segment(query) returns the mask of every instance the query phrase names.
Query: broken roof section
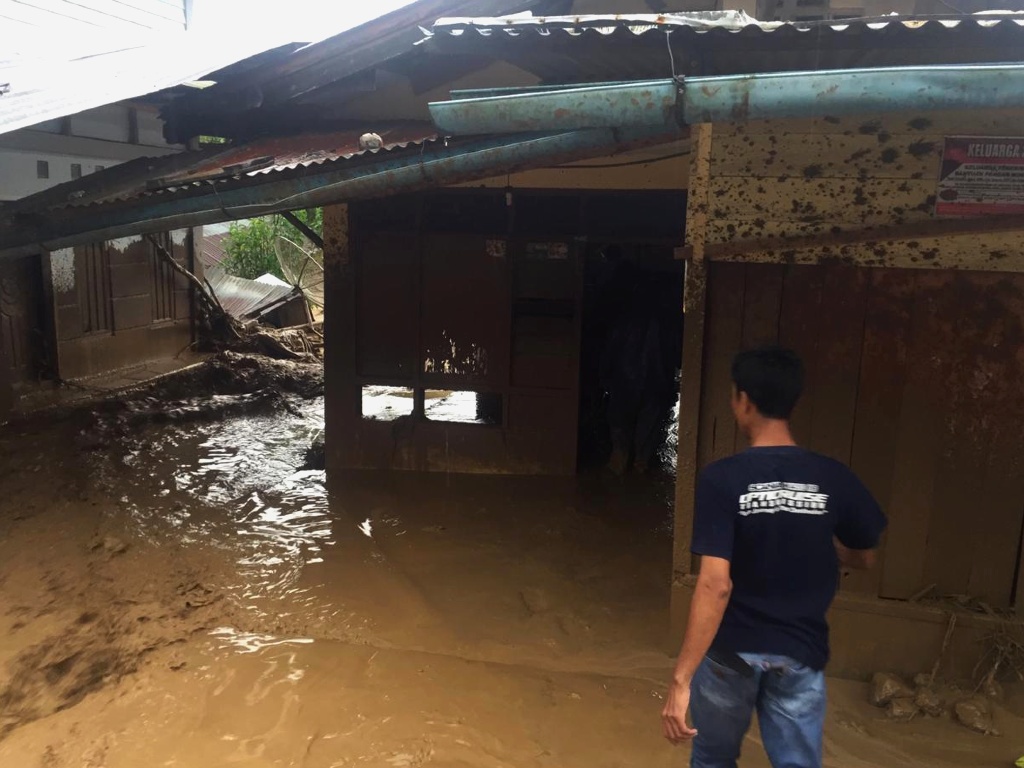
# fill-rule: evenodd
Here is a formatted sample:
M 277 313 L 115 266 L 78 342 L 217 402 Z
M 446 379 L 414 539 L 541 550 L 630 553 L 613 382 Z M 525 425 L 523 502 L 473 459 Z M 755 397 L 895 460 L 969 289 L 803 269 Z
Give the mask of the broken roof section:
M 213 145 L 202 150 L 160 157 L 140 158 L 88 176 L 59 185 L 7 205 L 3 210 L 6 215 L 31 215 L 63 208 L 73 208 L 171 193 L 182 193 L 190 189 L 240 182 L 249 178 L 253 184 L 270 174 L 306 169 L 378 151 L 389 152 L 412 145 L 420 145 L 438 138 L 433 124 L 401 123 L 383 126 L 373 133 L 381 139 L 380 146 L 366 147 L 361 142 L 364 131 L 351 129 L 327 133 L 316 133 L 260 139 L 237 145 Z
M 220 268 L 213 268 L 207 272 L 206 277 L 219 303 L 228 314 L 239 320 L 257 319 L 290 301 L 303 298 L 301 290 L 269 274 L 264 275 L 254 281 L 230 275 Z
M 296 51 L 286 57 L 219 79 L 216 85 L 168 105 L 162 115 L 167 124 L 167 139 L 180 144 L 199 134 L 246 140 L 256 136 L 332 129 L 347 117 L 346 104 L 356 97 L 385 87 L 398 77 L 407 78 L 417 92 L 441 85 L 481 66 L 479 56 L 469 60 L 437 62 L 427 70 L 418 65 L 415 45 L 422 37 L 422 29 L 443 16 L 488 16 L 498 13 L 532 10 L 548 13 L 571 7 L 571 0 L 419 0 L 369 22 Z

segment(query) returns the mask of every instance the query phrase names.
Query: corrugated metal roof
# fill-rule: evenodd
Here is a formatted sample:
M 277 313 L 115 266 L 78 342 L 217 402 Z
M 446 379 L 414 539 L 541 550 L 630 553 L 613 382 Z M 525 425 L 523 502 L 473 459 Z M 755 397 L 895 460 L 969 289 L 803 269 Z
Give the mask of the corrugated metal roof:
M 415 63 L 407 71 L 400 66 L 418 54 L 415 44 L 421 38 L 420 28 L 443 16 L 469 15 L 482 16 L 526 9 L 549 10 L 564 4 L 564 0 L 418 0 L 359 26 L 297 50 L 287 58 L 222 77 L 214 87 L 187 95 L 166 106 L 164 113 L 168 134 L 179 142 L 201 134 L 248 139 L 260 134 L 331 129 L 344 115 L 345 102 L 377 87 L 377 74 L 382 68 L 393 75 L 397 70 L 414 82 L 420 71 Z
M 79 207 L 166 193 L 178 193 L 211 184 L 252 184 L 260 175 L 291 172 L 300 174 L 310 167 L 329 164 L 379 152 L 389 152 L 411 146 L 426 144 L 439 138 L 433 125 L 418 123 L 403 123 L 366 129 L 259 139 L 237 146 L 218 147 L 155 158 L 141 158 L 55 187 L 4 206 L 4 214 L 28 215 L 59 208 Z M 360 136 L 369 131 L 375 132 L 383 140 L 380 149 L 364 150 L 360 145 Z
M 702 76 L 764 72 L 940 64 L 995 63 L 1021 60 L 1024 47 L 1024 16 L 1014 13 L 911 17 L 893 17 L 823 22 L 761 22 L 737 11 L 651 15 L 545 16 L 520 15 L 506 18 L 444 18 L 426 30 L 420 47 L 433 53 L 488 56 L 506 61 L 539 77 L 543 84 L 661 78 L 674 74 Z
M 237 39 L 231 35 L 209 35 L 192 32 L 179 32 L 144 37 L 142 41 L 107 40 L 104 47 L 67 53 L 67 46 L 55 45 L 42 53 L 15 55 L 8 53 L 0 64 L 0 84 L 5 84 L 6 90 L 0 89 L 0 134 L 89 109 L 142 96 L 203 78 L 211 73 L 281 45 L 281 41 L 247 36 Z
M 220 264 L 226 256 L 226 251 L 225 249 L 228 233 L 210 233 L 206 231 L 209 227 L 204 227 L 204 233 L 201 242 L 199 257 L 205 267 L 214 267 Z
M 261 280 L 250 280 L 229 275 L 221 269 L 214 268 L 207 271 L 206 277 L 223 309 L 231 316 L 240 319 L 249 319 L 254 318 L 290 299 L 301 296 L 301 292 L 292 285 Z
M 607 36 L 622 32 L 640 35 L 656 30 L 664 32 L 686 29 L 696 32 L 723 32 L 755 34 L 787 30 L 806 32 L 823 29 L 841 32 L 860 28 L 874 30 L 898 26 L 908 29 L 918 29 L 927 24 L 936 24 L 949 29 L 972 25 L 982 28 L 991 28 L 1003 22 L 1024 26 L 1024 11 L 1004 11 L 966 15 L 956 14 L 933 16 L 901 16 L 893 14 L 891 18 L 881 17 L 835 21 L 767 22 L 755 19 L 744 12 L 731 10 L 687 13 L 550 16 L 536 16 L 526 13 L 503 17 L 473 18 L 440 18 L 427 33 L 428 38 L 439 33 L 455 37 L 474 32 L 484 37 L 499 36 L 517 37 L 529 32 L 545 36 L 559 31 L 574 36 L 589 34 Z

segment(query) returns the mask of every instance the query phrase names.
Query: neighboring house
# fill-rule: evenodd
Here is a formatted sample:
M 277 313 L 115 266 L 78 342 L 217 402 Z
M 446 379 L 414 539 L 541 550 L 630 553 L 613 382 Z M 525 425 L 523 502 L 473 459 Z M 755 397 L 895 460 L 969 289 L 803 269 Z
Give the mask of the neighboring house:
M 244 60 L 257 66 L 292 52 L 296 44 L 274 47 L 262 37 L 227 38 L 186 31 L 192 6 L 188 0 L 165 0 L 0 2 L 0 212 L 16 221 L 31 222 L 30 208 L 57 200 L 72 201 L 76 195 L 61 191 L 63 185 L 90 184 L 102 173 L 118 173 L 121 164 L 152 158 L 172 159 L 186 144 L 166 141 L 158 111 L 173 99 L 211 83 L 202 79 Z M 181 353 L 194 341 L 193 303 L 190 285 L 170 268 L 167 256 L 196 271 L 195 238 L 189 228 L 166 227 L 155 233 L 156 243 L 140 237 L 97 236 L 94 241 L 69 248 L 40 245 L 16 257 L 0 260 L 0 420 L 16 403 L 21 393 L 45 380 L 70 380 Z
M 128 101 L 96 108 L 54 119 L 0 135 L 0 202 L 17 200 L 42 191 L 62 182 L 71 181 L 133 159 L 166 155 L 183 150 L 184 146 L 167 144 L 163 136 L 163 124 L 159 118 L 157 105 Z
M 141 31 L 164 32 L 179 32 L 188 29 L 192 14 L 193 0 L 69 0 L 0 0 L 0 36 L 9 41 L 16 41 L 19 37 L 36 34 L 59 37 L 63 33 L 83 35 L 101 33 L 137 34 Z

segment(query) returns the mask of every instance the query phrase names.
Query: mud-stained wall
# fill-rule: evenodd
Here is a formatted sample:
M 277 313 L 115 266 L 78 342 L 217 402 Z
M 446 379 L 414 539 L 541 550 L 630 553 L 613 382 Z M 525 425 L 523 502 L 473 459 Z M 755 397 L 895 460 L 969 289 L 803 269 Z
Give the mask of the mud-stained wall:
M 38 380 L 45 371 L 46 344 L 42 325 L 44 296 L 42 284 L 41 262 L 38 254 L 19 258 L 0 261 L 0 419 L 4 418 L 14 405 L 20 390 Z
M 708 226 L 708 259 L 797 263 L 837 260 L 868 266 L 933 267 L 1007 271 L 1024 269 L 1024 252 L 1018 245 L 1023 227 L 988 232 L 978 228 L 956 235 L 957 222 L 936 222 L 934 211 L 944 137 L 956 135 L 1020 136 L 1020 111 L 952 111 L 820 118 L 802 121 L 761 121 L 738 125 L 715 125 L 711 141 L 711 177 L 707 200 Z
M 880 501 L 891 519 L 881 553 L 881 567 L 844 577 L 843 589 L 885 598 L 907 599 L 933 584 L 937 595 L 969 595 L 997 607 L 1009 607 L 1015 591 L 1018 550 L 1024 518 L 1024 406 L 1019 396 L 1024 382 L 1024 275 L 928 270 L 858 268 L 833 264 L 818 266 L 713 263 L 709 272 L 704 382 L 698 445 L 699 467 L 744 447 L 728 406 L 731 355 L 742 346 L 777 342 L 799 351 L 807 367 L 807 394 L 794 412 L 793 425 L 798 442 L 851 465 Z
M 679 466 L 699 468 L 742 447 L 728 405 L 730 359 L 740 347 L 773 341 L 797 348 L 809 367 L 806 396 L 793 417 L 800 442 L 850 464 L 880 500 L 890 518 L 879 568 L 842 577 L 845 597 L 835 608 L 836 673 L 862 675 L 880 660 L 907 671 L 915 654 L 934 654 L 934 636 L 941 642 L 943 619 L 924 618 L 910 598 L 966 594 L 994 608 L 1008 608 L 1021 599 L 1019 560 L 1024 523 L 1023 408 L 1019 395 L 1024 379 L 1024 224 L 1013 218 L 942 221 L 933 215 L 944 137 L 959 135 L 1015 136 L 1020 134 L 1020 112 L 991 111 L 896 114 L 713 126 L 700 132 L 709 160 L 690 188 L 692 253 L 706 267 L 692 269 L 688 295 L 703 296 L 704 331 L 693 346 L 703 363 L 696 390 L 694 455 Z M 677 536 L 673 612 L 674 632 L 682 631 L 692 563 L 685 537 Z M 677 533 L 692 524 L 692 495 L 681 494 L 677 506 Z M 891 640 L 886 649 L 863 641 L 867 634 L 883 634 Z M 981 650 L 967 643 L 960 661 L 971 666 Z M 883 618 L 870 605 L 892 607 Z
M 53 304 L 53 328 L 56 341 L 56 372 L 63 380 L 93 375 L 183 352 L 192 341 L 192 299 L 189 284 L 158 256 L 153 243 L 141 237 L 130 237 L 53 252 L 44 260 Z M 155 236 L 156 240 L 183 266 L 191 266 L 190 241 L 185 230 Z

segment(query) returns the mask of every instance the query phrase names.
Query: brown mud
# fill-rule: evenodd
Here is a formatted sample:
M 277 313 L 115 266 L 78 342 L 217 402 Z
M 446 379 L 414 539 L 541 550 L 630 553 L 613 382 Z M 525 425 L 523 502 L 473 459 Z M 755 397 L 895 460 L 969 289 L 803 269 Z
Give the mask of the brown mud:
M 0 435 L 0 767 L 44 768 L 439 766 L 685 766 L 687 756 L 661 739 L 659 713 L 671 662 L 665 642 L 671 550 L 671 478 L 584 477 L 567 480 L 364 474 L 341 477 L 335 496 L 327 494 L 322 470 L 302 469 L 309 446 L 322 432 L 322 375 L 318 366 L 227 353 L 204 367 L 117 399 L 9 425 Z M 1011 687 L 992 713 L 1001 738 L 972 733 L 945 716 L 894 723 L 868 702 L 868 684 L 833 680 L 825 749 L 829 768 L 1010 766 L 1024 751 L 1021 693 Z M 768 766 L 754 732 L 741 765 Z

